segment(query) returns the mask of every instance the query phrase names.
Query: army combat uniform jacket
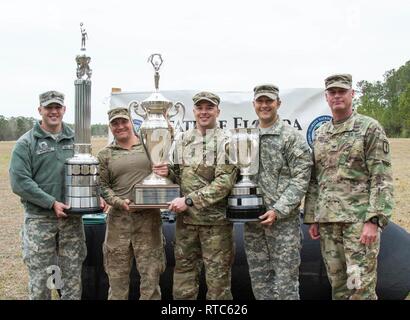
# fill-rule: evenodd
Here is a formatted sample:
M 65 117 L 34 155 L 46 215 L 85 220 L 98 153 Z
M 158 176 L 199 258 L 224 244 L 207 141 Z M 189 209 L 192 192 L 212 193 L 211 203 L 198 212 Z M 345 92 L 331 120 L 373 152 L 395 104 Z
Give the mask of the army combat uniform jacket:
M 286 124 L 278 117 L 278 119 L 268 132 L 261 132 L 260 143 L 260 165 L 258 179 L 258 184 L 262 191 L 267 211 L 273 209 L 275 210 L 278 220 L 294 217 L 299 215 L 299 205 L 306 191 L 311 171 L 312 162 L 309 148 L 301 135 L 296 132 L 293 128 Z
M 350 118 L 339 124 L 335 124 L 330 121 L 316 130 L 314 144 L 314 161 L 315 165 L 305 202 L 305 223 L 312 223 L 316 222 L 327 223 L 340 222 L 347 223 L 364 222 L 375 216 L 379 218 L 379 224 L 382 226 L 386 225 L 391 215 L 393 204 L 393 191 L 390 146 L 384 131 L 377 121 L 369 117 L 361 115 L 354 111 Z
M 237 178 L 237 170 L 235 166 L 227 163 L 225 155 L 227 140 L 223 130 L 218 128 L 207 131 L 207 135 L 203 136 L 195 128 L 184 133 L 176 143 L 174 163 L 170 168 L 170 178 L 181 186 L 181 192 L 183 196 L 192 198 L 194 205 L 185 212 L 183 218 L 184 223 L 196 225 L 222 225 L 230 223 L 225 217 L 227 202 L 226 198 L 229 194 Z

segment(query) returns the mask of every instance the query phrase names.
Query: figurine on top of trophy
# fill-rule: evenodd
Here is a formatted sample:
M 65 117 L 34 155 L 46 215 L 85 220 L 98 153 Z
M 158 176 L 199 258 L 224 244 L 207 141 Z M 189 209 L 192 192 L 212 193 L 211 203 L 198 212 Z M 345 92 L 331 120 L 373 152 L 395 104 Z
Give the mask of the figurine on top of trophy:
M 92 71 L 89 66 L 89 65 L 91 58 L 85 55 L 86 47 L 86 39 L 88 39 L 88 35 L 86 31 L 82 28 L 83 24 L 84 23 L 80 23 L 80 28 L 82 37 L 81 44 L 80 55 L 79 53 L 76 57 L 77 67 L 77 79 L 82 79 L 84 75 L 87 75 L 87 80 L 91 78 L 92 72 Z

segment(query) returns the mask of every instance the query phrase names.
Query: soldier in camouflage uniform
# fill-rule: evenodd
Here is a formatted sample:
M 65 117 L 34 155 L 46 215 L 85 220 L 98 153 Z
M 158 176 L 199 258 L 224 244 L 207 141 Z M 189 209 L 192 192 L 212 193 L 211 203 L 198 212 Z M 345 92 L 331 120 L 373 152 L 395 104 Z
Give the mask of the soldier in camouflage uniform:
M 232 299 L 231 288 L 231 267 L 234 255 L 233 244 L 233 225 L 225 217 L 227 198 L 236 180 L 237 170 L 235 166 L 225 163 L 225 155 L 227 139 L 223 130 L 216 127 L 220 100 L 218 96 L 209 92 L 200 92 L 193 97 L 194 105 L 193 111 L 196 121 L 196 128 L 184 133 L 176 142 L 176 148 L 174 164 L 169 171 L 166 165 L 154 167 L 154 172 L 163 176 L 169 176 L 181 186 L 182 197 L 174 199 L 168 209 L 177 213 L 175 256 L 176 262 L 173 281 L 173 293 L 174 299 L 196 299 L 198 294 L 200 271 L 203 263 L 205 269 L 207 289 L 207 299 L 214 300 L 225 300 Z
M 69 207 L 64 204 L 64 161 L 73 156 L 74 132 L 62 121 L 66 108 L 64 104 L 64 95 L 56 91 L 49 91 L 40 95 L 40 105 L 38 110 L 43 120 L 36 123 L 33 128 L 18 139 L 12 153 L 9 172 L 12 190 L 20 197 L 25 209 L 24 224 L 22 230 L 22 239 L 23 259 L 28 268 L 29 274 L 29 299 L 51 299 L 51 289 L 61 289 L 61 299 L 81 299 L 81 277 L 82 263 L 86 256 L 86 248 L 82 217 L 78 215 L 68 216 L 63 211 Z
M 299 207 L 307 189 L 311 171 L 311 157 L 309 148 L 303 137 L 293 128 L 282 121 L 277 113 L 281 103 L 278 86 L 270 84 L 264 84 L 254 87 L 254 107 L 259 119 L 260 143 L 260 155 L 258 179 L 258 184 L 262 192 L 267 212 L 260 216 L 261 222 L 246 222 L 244 234 L 246 251 L 253 292 L 256 299 L 266 300 L 270 299 L 291 300 L 299 299 L 299 275 L 301 240 L 301 224 Z
M 132 263 L 135 256 L 137 268 L 141 277 L 140 284 L 140 299 L 161 299 L 161 293 L 159 283 L 161 273 L 165 270 L 165 257 L 161 218 L 159 209 L 130 209 L 129 205 L 133 196 L 133 186 L 137 183 L 141 183 L 144 178 L 151 173 L 151 165 L 144 148 L 139 139 L 134 133 L 130 116 L 126 108 L 116 108 L 108 112 L 111 131 L 114 137 L 114 141 L 99 152 L 101 187 L 102 195 L 111 207 L 107 217 L 107 228 L 103 246 L 104 266 L 109 278 L 110 287 L 108 299 L 128 299 L 129 294 L 130 274 Z
M 332 299 L 377 299 L 376 293 L 377 259 L 380 243 L 380 229 L 387 225 L 393 206 L 393 194 L 391 160 L 389 143 L 383 129 L 377 121 L 369 117 L 358 114 L 352 107 L 353 94 L 351 74 L 335 74 L 325 79 L 326 97 L 334 119 L 316 129 L 313 147 L 314 151 L 314 169 L 305 202 L 305 223 L 310 224 L 309 232 L 312 239 L 320 239 L 322 254 L 332 288 Z

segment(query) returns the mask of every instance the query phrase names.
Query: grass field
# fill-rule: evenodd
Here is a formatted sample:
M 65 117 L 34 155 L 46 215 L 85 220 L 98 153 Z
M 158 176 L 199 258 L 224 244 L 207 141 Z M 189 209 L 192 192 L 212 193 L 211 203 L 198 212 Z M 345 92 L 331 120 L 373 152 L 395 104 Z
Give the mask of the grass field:
M 21 251 L 20 230 L 23 220 L 23 210 L 20 204 L 18 197 L 11 192 L 9 184 L 8 169 L 11 151 L 15 142 L 0 142 L 0 253 L 0 299 L 27 299 L 27 286 L 28 278 L 26 268 L 22 262 Z M 396 207 L 394 211 L 392 220 L 410 232 L 410 161 L 407 159 L 410 154 L 410 139 L 391 139 L 391 146 L 393 158 L 393 166 Z M 103 138 L 92 140 L 94 154 L 105 145 L 107 140 Z

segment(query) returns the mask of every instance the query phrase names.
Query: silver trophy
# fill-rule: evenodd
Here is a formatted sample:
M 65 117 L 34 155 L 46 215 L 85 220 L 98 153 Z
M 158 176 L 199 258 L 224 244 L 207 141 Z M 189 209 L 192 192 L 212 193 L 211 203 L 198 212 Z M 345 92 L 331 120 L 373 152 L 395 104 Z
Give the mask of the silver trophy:
M 74 157 L 70 158 L 65 161 L 65 204 L 69 205 L 71 209 L 65 210 L 69 213 L 76 214 L 83 214 L 98 213 L 102 212 L 100 205 L 99 163 L 97 159 L 91 155 L 91 128 L 90 124 L 91 116 L 91 70 L 89 66 L 91 58 L 85 55 L 85 40 L 86 34 L 80 23 L 82 38 L 81 53 L 76 56 L 77 69 L 76 72 L 77 78 L 74 83 L 75 85 L 75 128 Z M 83 79 L 86 74 L 87 78 Z
M 260 188 L 250 178 L 258 173 L 259 165 L 259 132 L 257 128 L 237 128 L 230 131 L 229 157 L 232 164 L 235 164 L 240 170 L 241 180 L 235 184 L 228 199 L 228 205 L 226 213 L 227 219 L 234 222 L 238 222 L 259 221 L 258 217 L 265 212 L 265 208 L 263 198 L 260 192 Z
M 146 150 L 151 163 L 155 165 L 168 162 L 169 154 L 175 135 L 175 131 L 169 119 L 179 116 L 181 122 L 185 115 L 185 108 L 183 104 L 179 102 L 173 103 L 165 98 L 159 91 L 159 70 L 163 62 L 161 54 L 152 54 L 148 60 L 153 65 L 155 72 L 154 78 L 155 84 L 155 91 L 145 100 L 141 103 L 134 101 L 129 102 L 129 111 L 131 116 L 133 111 L 144 119 L 139 129 L 139 135 Z M 167 178 L 152 173 L 144 179 L 142 183 L 134 185 L 134 196 L 132 208 L 169 208 L 167 203 L 180 196 L 180 187 Z

